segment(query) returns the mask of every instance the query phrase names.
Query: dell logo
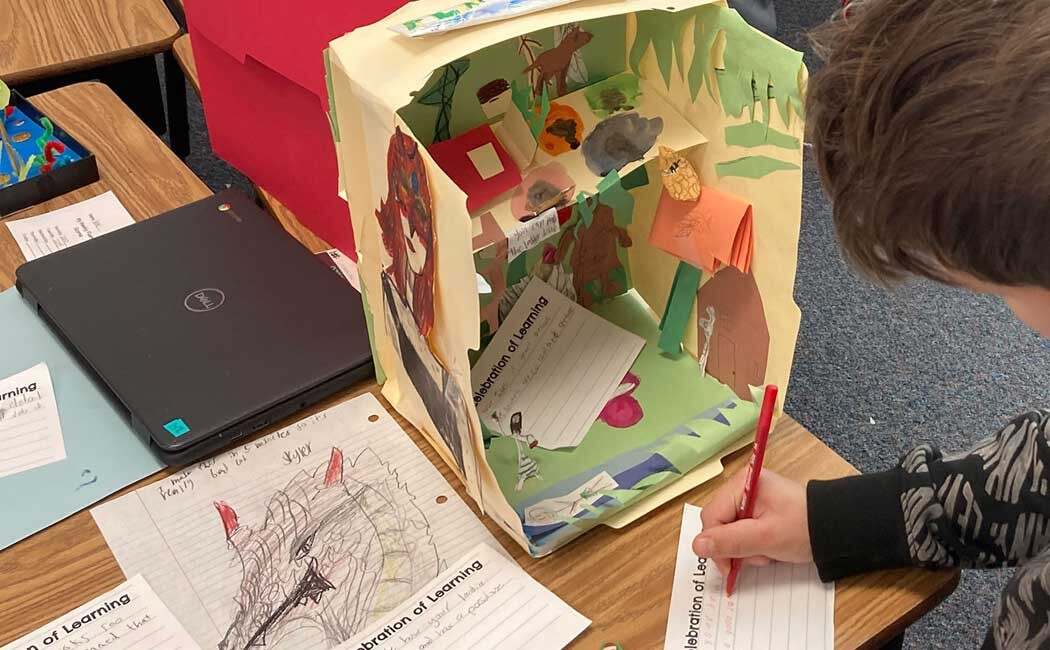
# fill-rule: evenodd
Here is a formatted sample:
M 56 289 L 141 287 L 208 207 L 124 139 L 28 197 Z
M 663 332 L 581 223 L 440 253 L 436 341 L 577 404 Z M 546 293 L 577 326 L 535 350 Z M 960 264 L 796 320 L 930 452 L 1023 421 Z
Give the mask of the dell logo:
M 184 300 L 184 305 L 190 312 L 200 313 L 209 312 L 217 309 L 223 305 L 225 301 L 225 295 L 221 290 L 213 288 L 205 288 L 190 293 Z

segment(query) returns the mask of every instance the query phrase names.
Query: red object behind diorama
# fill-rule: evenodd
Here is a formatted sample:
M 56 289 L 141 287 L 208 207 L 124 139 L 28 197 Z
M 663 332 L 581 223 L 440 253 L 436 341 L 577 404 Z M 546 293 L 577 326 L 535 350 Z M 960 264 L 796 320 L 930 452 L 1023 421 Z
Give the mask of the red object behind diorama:
M 184 0 L 212 148 L 217 154 L 283 203 L 309 229 L 353 259 L 357 257 L 347 203 L 338 196 L 338 163 L 327 116 L 328 102 L 323 51 L 331 40 L 364 25 L 373 23 L 406 4 L 406 0 L 371 0 L 365 3 L 342 0 L 310 0 L 306 2 L 275 2 L 259 3 L 255 0 Z

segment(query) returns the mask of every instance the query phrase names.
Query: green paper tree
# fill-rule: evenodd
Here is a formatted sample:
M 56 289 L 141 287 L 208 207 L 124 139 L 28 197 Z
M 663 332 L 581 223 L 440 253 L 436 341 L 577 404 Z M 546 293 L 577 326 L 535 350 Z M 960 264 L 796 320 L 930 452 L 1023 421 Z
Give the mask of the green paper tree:
M 451 139 L 451 124 L 454 94 L 460 80 L 471 64 L 468 59 L 459 59 L 444 66 L 440 75 L 436 81 L 422 91 L 416 101 L 422 105 L 439 107 L 438 114 L 435 122 L 434 143 Z
M 719 98 L 726 114 L 738 118 L 746 107 L 754 118 L 754 105 L 762 104 L 765 124 L 769 124 L 771 103 L 776 104 L 785 122 L 790 125 L 792 111 L 800 116 L 804 113 L 801 95 L 802 54 L 786 50 L 782 45 L 751 28 L 736 11 L 713 5 L 706 5 L 689 11 L 675 12 L 651 10 L 637 13 L 637 31 L 629 55 L 629 63 L 635 73 L 640 74 L 642 60 L 651 46 L 665 84 L 670 88 L 672 68 L 676 61 L 679 74 L 685 75 L 693 101 L 705 85 L 712 99 L 716 99 L 714 89 L 717 84 Z M 694 48 L 692 61 L 686 62 L 683 53 L 683 39 L 685 28 L 691 20 L 695 21 L 693 30 Z M 724 62 L 715 60 L 719 52 L 723 53 Z
M 769 124 L 771 102 L 775 102 L 785 123 L 790 124 L 792 111 L 800 116 L 804 113 L 801 94 L 802 56 L 801 52 L 787 51 L 782 45 L 751 28 L 736 11 L 713 6 L 705 6 L 697 9 L 694 31 L 694 58 L 688 74 L 689 89 L 694 102 L 702 86 L 706 85 L 710 96 L 714 98 L 713 86 L 717 85 L 723 108 L 728 115 L 739 117 L 745 108 L 749 109 L 754 120 L 754 104 L 759 103 L 763 108 L 764 123 Z M 715 54 L 720 38 L 724 38 L 724 62 L 716 68 Z

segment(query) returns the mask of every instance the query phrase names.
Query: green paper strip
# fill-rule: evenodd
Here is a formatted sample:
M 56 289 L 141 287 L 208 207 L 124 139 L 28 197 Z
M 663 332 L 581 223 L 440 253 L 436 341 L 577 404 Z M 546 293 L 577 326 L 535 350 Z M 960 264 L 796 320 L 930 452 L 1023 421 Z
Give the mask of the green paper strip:
M 576 213 L 579 217 L 579 221 L 577 225 L 577 233 L 581 226 L 589 228 L 593 220 L 594 212 L 599 202 L 595 195 L 585 192 L 580 192 L 576 198 Z M 594 206 L 590 205 L 593 198 Z
M 695 437 L 682 435 L 673 436 L 664 444 L 653 451 L 667 460 L 677 470 L 684 474 L 698 464 L 698 459 L 711 454 L 715 450 L 707 442 Z
M 746 124 L 727 127 L 725 131 L 725 139 L 727 144 L 735 146 L 752 147 L 767 145 L 788 149 L 797 150 L 800 145 L 799 138 L 774 130 L 759 122 L 751 122 Z
M 719 177 L 734 176 L 757 179 L 781 170 L 795 170 L 799 169 L 798 165 L 766 156 L 749 156 L 730 161 L 717 163 L 716 172 Z
M 660 325 L 661 333 L 658 345 L 661 350 L 667 354 L 678 357 L 682 351 L 682 341 L 684 337 L 688 320 L 696 300 L 702 274 L 701 270 L 685 262 L 680 262 L 671 288 L 667 304 Z
M 642 494 L 642 490 L 624 489 L 615 489 L 611 490 L 601 490 L 597 492 L 598 495 L 609 497 L 625 505 L 635 500 Z
M 661 484 L 672 479 L 681 477 L 680 473 L 672 471 L 663 471 L 647 476 L 631 487 L 634 490 L 644 490 Z
M 630 172 L 621 179 L 621 187 L 626 190 L 629 190 L 648 185 L 649 181 L 648 173 L 645 166 L 643 165 Z
M 326 86 L 328 97 L 328 110 L 327 115 L 334 141 L 339 144 L 340 139 L 338 123 L 336 111 L 336 104 L 334 96 L 334 90 L 332 82 L 332 75 L 330 57 L 330 48 L 325 48 L 323 52 L 326 77 Z
M 600 180 L 597 186 L 597 193 L 600 194 L 621 183 L 621 179 L 617 170 L 613 170 Z

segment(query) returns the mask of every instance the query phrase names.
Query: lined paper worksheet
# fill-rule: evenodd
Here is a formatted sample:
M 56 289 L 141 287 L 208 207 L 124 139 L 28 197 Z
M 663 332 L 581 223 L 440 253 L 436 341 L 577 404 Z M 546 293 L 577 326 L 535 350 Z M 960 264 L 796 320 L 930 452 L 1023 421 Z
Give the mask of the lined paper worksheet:
M 272 650 L 334 647 L 398 605 L 478 543 L 499 544 L 372 394 L 365 394 L 93 509 L 92 514 L 126 576 L 142 572 L 201 647 L 266 647 Z
M 377 621 L 372 627 L 340 646 L 338 650 L 397 650 L 419 648 L 429 650 L 558 650 L 566 646 L 590 625 L 590 621 L 535 580 L 519 567 L 489 546 L 482 543 L 452 564 L 449 569 L 408 599 L 404 605 Z
M 819 580 L 815 566 L 774 563 L 765 567 L 742 567 L 733 596 L 726 596 L 724 579 L 714 562 L 699 558 L 692 552 L 692 540 L 702 531 L 701 508 L 685 504 L 664 649 L 672 650 L 834 650 L 834 584 L 824 584 Z
M 54 390 L 48 366 L 43 362 L 0 381 L 0 447 L 4 448 L 0 459 L 0 478 L 37 468 L 66 458 L 64 442 Z
M 199 650 L 198 646 L 159 599 L 141 575 L 135 577 L 33 632 L 4 646 L 0 650 L 40 650 L 44 648 L 97 650 L 103 648 L 111 650 Z
M 607 321 L 567 298 L 546 282 L 534 277 L 472 369 L 473 398 L 479 414 L 489 428 L 504 435 L 518 435 L 512 428 L 512 421 L 520 421 L 520 436 L 534 439 L 542 448 L 553 449 L 578 446 L 644 347 L 642 338 Z

